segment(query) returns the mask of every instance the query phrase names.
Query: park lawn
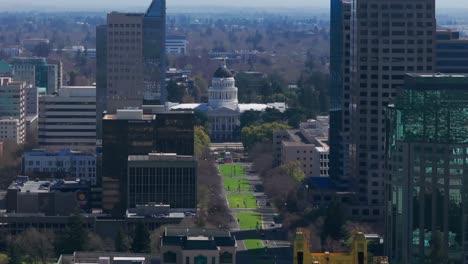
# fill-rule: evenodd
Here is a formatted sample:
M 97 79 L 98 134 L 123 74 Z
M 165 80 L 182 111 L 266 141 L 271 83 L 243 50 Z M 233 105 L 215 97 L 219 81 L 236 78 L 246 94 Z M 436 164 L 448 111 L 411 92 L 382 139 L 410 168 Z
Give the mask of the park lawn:
M 236 214 L 239 224 L 241 230 L 253 230 L 257 229 L 257 227 L 261 228 L 261 223 L 262 225 L 260 213 L 259 214 L 255 212 L 240 212 Z
M 264 248 L 264 246 L 261 240 L 257 239 L 245 239 L 247 240 L 243 240 L 245 246 L 247 250 L 251 250 L 262 249 Z
M 219 165 L 219 169 L 222 176 L 243 176 L 246 174 L 242 165 L 224 164 L 221 165 Z
M 249 191 L 250 187 L 249 181 L 245 179 L 235 178 L 226 177 L 223 179 L 224 183 L 224 189 L 227 191 L 235 192 L 238 191 Z
M 256 208 L 257 206 L 255 196 L 252 194 L 242 194 L 229 193 L 227 196 L 229 204 L 229 207 L 234 209 L 239 208 Z

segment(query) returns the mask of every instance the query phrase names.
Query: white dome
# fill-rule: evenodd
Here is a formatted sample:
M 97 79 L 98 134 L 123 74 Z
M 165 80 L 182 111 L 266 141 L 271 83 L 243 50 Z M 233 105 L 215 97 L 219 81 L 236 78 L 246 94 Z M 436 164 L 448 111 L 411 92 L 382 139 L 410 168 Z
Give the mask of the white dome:
M 214 109 L 226 107 L 234 110 L 238 108 L 238 90 L 235 86 L 235 79 L 232 77 L 214 77 L 212 81 L 212 85 L 209 89 L 209 106 Z

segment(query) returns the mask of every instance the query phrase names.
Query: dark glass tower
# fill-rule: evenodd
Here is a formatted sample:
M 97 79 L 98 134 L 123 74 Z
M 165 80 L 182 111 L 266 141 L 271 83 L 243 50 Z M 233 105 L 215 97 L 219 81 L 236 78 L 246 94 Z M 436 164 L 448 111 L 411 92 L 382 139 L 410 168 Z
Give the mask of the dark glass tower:
M 144 105 L 151 105 L 164 104 L 166 100 L 165 81 L 166 56 L 165 51 L 166 25 L 166 0 L 153 0 L 143 19 L 143 39 L 144 75 Z
M 97 70 L 96 83 L 96 115 L 97 121 L 96 133 L 98 139 L 102 139 L 102 120 L 103 112 L 107 110 L 107 25 L 100 25 L 96 27 L 96 66 Z
M 103 210 L 117 217 L 123 216 L 126 210 L 128 185 L 127 180 L 127 166 L 128 156 L 133 155 L 146 155 L 153 152 L 158 153 L 174 153 L 180 155 L 194 156 L 194 116 L 193 112 L 166 112 L 155 115 L 143 115 L 142 110 L 126 109 L 128 110 L 118 110 L 116 115 L 106 115 L 103 119 L 103 139 L 102 143 L 103 151 Z
M 349 105 L 349 76 L 349 60 L 350 36 L 349 27 L 351 2 L 344 0 L 331 0 L 331 18 L 330 41 L 330 100 L 331 104 L 330 113 L 330 130 L 329 134 L 330 154 L 330 176 L 336 179 L 343 179 L 346 174 L 345 170 L 346 158 L 346 147 L 344 143 L 346 139 L 345 132 L 349 132 L 349 128 L 345 129 L 345 125 L 349 126 L 349 120 L 346 122 L 345 120 L 349 119 L 349 112 L 345 110 Z

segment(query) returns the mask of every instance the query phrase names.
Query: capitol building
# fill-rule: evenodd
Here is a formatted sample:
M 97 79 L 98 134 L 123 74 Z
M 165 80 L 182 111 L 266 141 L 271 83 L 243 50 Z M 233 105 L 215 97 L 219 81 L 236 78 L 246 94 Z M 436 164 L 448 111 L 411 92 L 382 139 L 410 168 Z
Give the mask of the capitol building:
M 205 112 L 209 118 L 210 130 L 210 137 L 213 142 L 230 142 L 238 140 L 236 134 L 239 134 L 240 120 L 240 116 L 243 112 L 251 110 L 256 111 L 264 111 L 268 108 L 275 108 L 282 112 L 286 110 L 286 103 L 256 104 L 239 104 L 238 99 L 238 89 L 235 84 L 235 78 L 231 71 L 224 65 L 217 69 L 213 76 L 211 87 L 209 89 L 209 99 L 208 104 L 170 104 L 170 110 L 199 110 Z

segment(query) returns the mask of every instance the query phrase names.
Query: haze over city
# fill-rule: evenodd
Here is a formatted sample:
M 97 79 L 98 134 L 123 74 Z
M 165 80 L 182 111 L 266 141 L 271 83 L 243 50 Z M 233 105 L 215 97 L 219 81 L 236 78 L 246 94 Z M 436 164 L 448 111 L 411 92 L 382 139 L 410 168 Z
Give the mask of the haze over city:
M 135 0 L 131 1 L 125 0 L 109 0 L 97 1 L 89 0 L 77 1 L 43 0 L 32 3 L 30 1 L 22 0 L 17 1 L 9 0 L 0 0 L 0 3 L 7 4 L 5 10 L 9 10 L 18 11 L 16 10 L 28 11 L 32 10 L 39 11 L 53 11 L 62 9 L 67 10 L 119 10 L 125 8 L 137 9 L 148 5 L 150 1 L 146 0 Z M 241 7 L 279 7 L 298 8 L 302 7 L 319 8 L 329 8 L 329 1 L 325 0 L 294 0 L 288 1 L 286 6 L 285 1 L 277 0 L 239 0 L 235 1 L 221 0 L 202 0 L 198 1 L 190 0 L 173 0 L 166 3 L 170 12 L 172 7 L 197 7 L 201 6 L 222 7 L 230 6 Z M 468 6 L 468 0 L 456 1 L 458 0 L 445 0 L 437 2 L 438 8 L 459 8 Z M 35 10 L 36 7 L 41 7 L 45 10 Z

